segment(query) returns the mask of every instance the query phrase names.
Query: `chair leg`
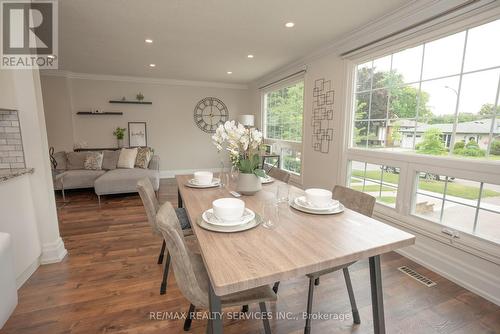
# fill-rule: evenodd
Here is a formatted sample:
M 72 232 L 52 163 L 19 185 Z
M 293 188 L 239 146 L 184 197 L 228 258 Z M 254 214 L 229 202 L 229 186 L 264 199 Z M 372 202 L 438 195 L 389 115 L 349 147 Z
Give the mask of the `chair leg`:
M 312 277 L 310 277 L 309 286 L 307 308 L 306 312 L 307 312 L 306 324 L 304 330 L 304 334 L 309 334 L 311 330 L 311 318 L 312 308 L 314 289 L 315 283 L 315 279 Z
M 168 252 L 165 264 L 164 269 L 163 277 L 160 290 L 160 294 L 163 295 L 166 293 L 167 285 L 168 274 L 170 262 L 170 255 Z
M 195 306 L 192 304 L 190 304 L 190 305 L 187 317 L 185 320 L 183 329 L 185 330 L 183 331 L 189 331 L 190 329 L 193 317 L 193 313 L 195 312 Z
M 97 195 L 98 199 L 98 205 L 100 209 L 101 207 L 101 199 L 100 195 Z
M 275 293 L 277 294 L 279 288 L 280 282 L 278 281 L 279 282 L 275 282 L 273 288 L 272 288 Z
M 360 324 L 360 318 L 356 303 L 354 294 L 350 277 L 349 272 L 347 267 L 343 268 L 343 272 L 347 288 L 350 301 L 352 310 L 354 324 Z
M 265 302 L 260 302 L 259 305 L 263 322 L 265 333 L 266 334 L 271 334 L 271 329 L 268 317 L 267 316 L 267 311 Z
M 319 277 L 315 279 L 314 284 L 317 286 L 321 285 L 320 284 L 320 278 Z
M 164 263 L 163 262 L 164 255 L 166 244 L 165 240 L 163 240 L 163 241 L 160 253 L 158 259 L 157 263 L 160 264 Z
M 243 305 L 241 309 L 241 312 L 244 313 L 248 312 L 249 310 L 249 306 L 247 305 Z

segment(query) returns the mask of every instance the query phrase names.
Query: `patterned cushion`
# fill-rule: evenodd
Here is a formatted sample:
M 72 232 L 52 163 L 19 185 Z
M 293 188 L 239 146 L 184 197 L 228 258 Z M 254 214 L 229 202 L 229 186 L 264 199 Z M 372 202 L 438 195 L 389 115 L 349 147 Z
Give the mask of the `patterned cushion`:
M 149 167 L 148 166 L 152 156 L 152 152 L 151 148 L 147 147 L 140 147 L 142 148 L 138 148 L 137 156 L 135 162 L 135 166 L 141 168 L 145 169 Z
M 80 170 L 84 169 L 84 162 L 86 158 L 87 154 L 87 152 L 67 152 L 66 156 L 67 160 L 67 164 L 66 168 L 69 170 Z
M 84 169 L 89 170 L 102 170 L 103 154 L 102 152 L 88 152 L 86 157 L 84 161 Z

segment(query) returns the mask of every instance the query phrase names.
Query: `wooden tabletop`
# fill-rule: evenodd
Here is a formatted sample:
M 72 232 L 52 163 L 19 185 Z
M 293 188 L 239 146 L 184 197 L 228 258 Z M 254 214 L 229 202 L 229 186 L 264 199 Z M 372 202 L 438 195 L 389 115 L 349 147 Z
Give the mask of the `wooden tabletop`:
M 235 233 L 218 233 L 205 230 L 197 225 L 196 221 L 204 211 L 212 207 L 212 202 L 216 199 L 224 197 L 232 197 L 224 188 L 195 189 L 184 186 L 192 175 L 178 175 L 176 177 L 182 199 L 195 234 L 199 242 L 202 255 L 215 292 L 219 296 L 304 275 L 384 253 L 414 244 L 415 236 L 386 224 L 347 209 L 342 214 L 321 216 L 303 213 L 291 208 L 286 203 L 279 205 L 280 223 L 272 230 L 260 226 L 247 231 Z M 262 205 L 273 198 L 279 181 L 263 185 L 263 189 L 253 196 L 241 196 L 246 206 L 257 213 L 262 214 Z M 291 199 L 304 193 L 301 189 L 290 186 Z

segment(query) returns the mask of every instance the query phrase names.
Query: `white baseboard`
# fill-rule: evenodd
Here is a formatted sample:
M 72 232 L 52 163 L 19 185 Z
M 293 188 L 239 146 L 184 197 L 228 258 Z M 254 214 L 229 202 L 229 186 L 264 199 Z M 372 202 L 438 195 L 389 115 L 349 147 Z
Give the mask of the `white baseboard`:
M 67 255 L 67 251 L 61 238 L 59 236 L 57 240 L 51 243 L 47 243 L 42 245 L 42 250 L 40 258 L 40 264 L 48 264 L 60 262 Z
M 16 283 L 17 289 L 21 288 L 21 287 L 31 276 L 38 268 L 40 265 L 40 259 L 36 258 L 34 262 L 27 267 L 16 279 Z
M 165 178 L 173 178 L 177 175 L 181 175 L 192 174 L 196 171 L 202 170 L 207 171 L 211 171 L 215 173 L 217 173 L 220 171 L 220 167 L 214 167 L 210 168 L 187 169 L 175 170 L 161 170 L 160 173 L 160 178 L 164 179 Z

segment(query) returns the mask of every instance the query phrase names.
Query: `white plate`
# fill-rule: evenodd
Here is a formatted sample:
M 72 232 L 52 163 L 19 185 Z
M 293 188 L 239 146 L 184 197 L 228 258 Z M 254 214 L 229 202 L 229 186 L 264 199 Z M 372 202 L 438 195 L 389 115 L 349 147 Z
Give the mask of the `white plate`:
M 249 222 L 255 218 L 255 213 L 251 210 L 247 208 L 246 207 L 243 215 L 239 220 L 235 221 L 223 221 L 216 217 L 214 213 L 213 214 L 213 209 L 209 209 L 205 211 L 202 215 L 203 220 L 207 223 L 214 225 L 225 227 L 241 225 L 245 224 Z
M 310 210 L 324 211 L 333 210 L 337 209 L 340 204 L 341 203 L 337 201 L 332 199 L 331 205 L 327 207 L 319 207 L 311 205 L 307 200 L 305 196 L 302 196 L 295 198 L 294 203 L 295 201 L 295 204 L 303 208 Z
M 218 178 L 213 178 L 212 183 L 208 185 L 205 185 L 197 184 L 194 178 L 192 179 L 190 179 L 186 184 L 186 186 L 194 188 L 207 188 L 216 187 L 220 185 L 220 179 Z
M 299 211 L 301 211 L 307 213 L 319 215 L 327 215 L 336 214 L 340 213 L 344 211 L 344 206 L 340 203 L 339 202 L 339 206 L 334 209 L 328 210 L 320 210 L 310 209 L 300 206 L 295 203 L 295 200 L 291 200 L 289 203 L 290 206 L 295 209 Z
M 262 220 L 260 216 L 256 214 L 254 219 L 245 224 L 234 226 L 221 226 L 210 224 L 204 221 L 204 219 L 200 216 L 197 220 L 197 224 L 204 229 L 215 232 L 230 233 L 239 232 L 251 229 L 259 225 Z
M 269 176 L 265 177 L 260 177 L 261 182 L 262 184 L 266 184 L 274 182 L 275 179 Z

